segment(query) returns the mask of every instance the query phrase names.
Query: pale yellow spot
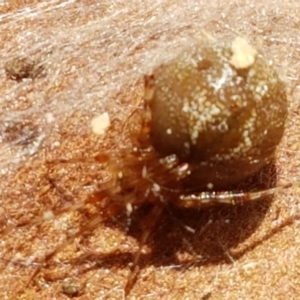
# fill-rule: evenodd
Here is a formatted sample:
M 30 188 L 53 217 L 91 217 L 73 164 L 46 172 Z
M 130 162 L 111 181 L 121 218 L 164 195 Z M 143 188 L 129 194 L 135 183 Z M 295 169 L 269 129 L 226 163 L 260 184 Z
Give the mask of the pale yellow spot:
M 251 46 L 246 40 L 240 37 L 238 37 L 233 40 L 231 47 L 232 52 L 232 56 L 230 60 L 231 65 L 233 66 L 237 69 L 243 69 L 248 68 L 254 64 L 257 53 L 256 49 Z
M 98 135 L 102 135 L 105 134 L 108 129 L 110 125 L 110 119 L 109 114 L 105 112 L 100 115 L 93 118 L 91 122 L 92 131 L 96 134 Z

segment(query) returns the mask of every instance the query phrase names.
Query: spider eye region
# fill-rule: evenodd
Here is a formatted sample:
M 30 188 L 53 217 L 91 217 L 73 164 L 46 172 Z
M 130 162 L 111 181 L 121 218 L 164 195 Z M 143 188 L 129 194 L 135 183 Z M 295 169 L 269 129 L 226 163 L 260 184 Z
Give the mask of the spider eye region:
M 151 113 L 150 126 L 150 140 L 156 151 L 162 156 L 176 154 L 181 161 L 189 163 L 192 171 L 190 178 L 199 188 L 199 183 L 206 187 L 213 183 L 214 187 L 220 188 L 237 183 L 254 174 L 273 159 L 275 150 L 283 135 L 285 122 L 287 115 L 287 99 L 284 86 L 271 62 L 267 60 L 242 38 L 237 38 L 231 42 L 215 41 L 201 41 L 197 40 L 192 44 L 184 47 L 177 56 L 155 69 L 151 76 L 145 77 L 146 101 Z

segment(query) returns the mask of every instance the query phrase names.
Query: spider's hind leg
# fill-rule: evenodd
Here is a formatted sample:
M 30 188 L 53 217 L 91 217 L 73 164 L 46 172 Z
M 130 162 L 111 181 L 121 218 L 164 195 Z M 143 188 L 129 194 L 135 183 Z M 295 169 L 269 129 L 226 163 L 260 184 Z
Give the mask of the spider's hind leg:
M 143 248 L 147 242 L 151 233 L 152 233 L 155 226 L 163 211 L 164 207 L 162 204 L 158 204 L 154 205 L 151 211 L 144 222 L 143 223 L 143 230 L 140 241 L 139 242 L 139 247 L 136 253 L 135 254 L 131 269 L 125 286 L 125 296 L 127 296 L 130 292 L 134 285 L 137 279 L 140 269 L 139 265 L 138 265 L 142 252 Z

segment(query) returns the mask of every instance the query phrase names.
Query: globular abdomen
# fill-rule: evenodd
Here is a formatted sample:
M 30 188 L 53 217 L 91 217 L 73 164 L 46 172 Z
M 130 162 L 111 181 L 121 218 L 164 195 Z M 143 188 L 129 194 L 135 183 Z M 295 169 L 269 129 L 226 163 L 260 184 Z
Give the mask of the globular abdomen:
M 151 78 L 152 97 L 147 100 L 151 111 L 150 132 L 151 143 L 160 156 L 175 154 L 179 157 L 180 161 L 189 163 L 192 171 L 190 176 L 185 180 L 188 187 L 195 188 L 220 190 L 237 183 L 254 174 L 271 161 L 277 146 L 283 135 L 285 121 L 287 116 L 287 102 L 284 84 L 280 79 L 271 62 L 265 59 L 251 46 L 244 39 L 238 38 L 230 42 L 224 42 L 201 39 L 190 45 L 184 46 L 179 55 L 157 68 Z

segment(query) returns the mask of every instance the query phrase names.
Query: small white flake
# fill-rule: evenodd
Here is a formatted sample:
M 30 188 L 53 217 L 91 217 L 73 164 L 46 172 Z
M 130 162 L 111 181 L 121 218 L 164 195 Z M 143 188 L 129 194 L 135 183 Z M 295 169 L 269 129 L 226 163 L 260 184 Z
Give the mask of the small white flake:
M 54 218 L 54 215 L 52 211 L 50 210 L 48 210 L 43 213 L 43 218 L 45 221 L 50 220 Z
M 207 186 L 208 189 L 213 189 L 214 185 L 212 183 L 208 183 Z
M 110 118 L 108 113 L 106 112 L 98 116 L 93 118 L 91 122 L 92 131 L 96 134 L 101 135 L 105 134 L 108 129 L 110 125 Z

